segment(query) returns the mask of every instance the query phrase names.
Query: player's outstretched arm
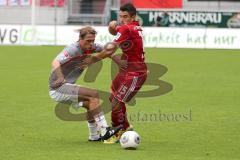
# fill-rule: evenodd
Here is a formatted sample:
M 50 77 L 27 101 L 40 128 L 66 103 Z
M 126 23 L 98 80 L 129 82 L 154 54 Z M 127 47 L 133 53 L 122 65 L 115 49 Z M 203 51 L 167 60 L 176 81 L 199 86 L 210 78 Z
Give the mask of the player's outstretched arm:
M 98 53 L 93 55 L 94 56 L 98 58 L 102 59 L 112 56 L 115 52 L 117 50 L 118 46 L 116 43 L 110 42 L 106 44 L 104 45 L 106 46 L 104 46 L 102 51 Z
M 84 65 L 87 66 L 97 62 L 113 55 L 116 50 L 117 50 L 118 46 L 117 44 L 110 42 L 108 43 L 104 46 L 104 47 L 102 51 L 95 54 L 93 54 L 87 57 L 84 61 Z

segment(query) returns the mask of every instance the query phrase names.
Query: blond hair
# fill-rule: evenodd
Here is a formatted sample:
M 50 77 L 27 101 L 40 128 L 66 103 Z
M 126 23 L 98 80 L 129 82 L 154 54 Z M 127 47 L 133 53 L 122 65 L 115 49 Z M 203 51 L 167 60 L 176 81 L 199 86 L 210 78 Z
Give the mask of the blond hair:
M 75 31 L 79 32 L 79 40 L 82 39 L 84 39 L 87 34 L 92 34 L 96 35 L 97 33 L 95 29 L 90 26 L 84 26 L 86 27 L 81 27 L 83 28 L 79 29 Z

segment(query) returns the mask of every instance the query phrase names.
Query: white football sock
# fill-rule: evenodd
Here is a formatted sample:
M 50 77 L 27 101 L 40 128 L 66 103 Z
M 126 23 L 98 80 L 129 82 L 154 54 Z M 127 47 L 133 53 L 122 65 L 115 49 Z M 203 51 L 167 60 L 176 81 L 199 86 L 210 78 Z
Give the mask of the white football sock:
M 97 127 L 97 125 L 94 121 L 93 123 L 88 122 L 89 134 L 89 139 L 92 140 L 98 140 L 100 138 L 99 131 Z
M 100 131 L 101 136 L 105 135 L 106 131 L 107 131 L 106 128 L 108 127 L 107 122 L 103 113 L 104 112 L 100 112 L 100 113 L 94 116 L 95 122 L 97 125 Z

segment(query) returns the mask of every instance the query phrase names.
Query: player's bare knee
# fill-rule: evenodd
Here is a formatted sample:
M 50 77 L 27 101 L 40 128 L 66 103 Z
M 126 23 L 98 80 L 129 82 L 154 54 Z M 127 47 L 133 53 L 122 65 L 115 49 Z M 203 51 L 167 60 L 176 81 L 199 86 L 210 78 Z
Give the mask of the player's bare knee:
M 82 107 L 88 110 L 89 110 L 89 101 L 85 101 L 84 100 L 83 105 Z
M 99 107 L 99 102 L 100 102 L 98 98 L 94 98 L 90 97 L 89 100 L 89 109 L 92 110 L 93 110 Z

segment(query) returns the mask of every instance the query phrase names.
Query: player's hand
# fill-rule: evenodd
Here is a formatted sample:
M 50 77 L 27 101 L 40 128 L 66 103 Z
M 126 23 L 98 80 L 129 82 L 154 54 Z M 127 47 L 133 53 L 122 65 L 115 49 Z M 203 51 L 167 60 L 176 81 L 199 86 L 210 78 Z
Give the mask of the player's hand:
M 110 22 L 109 23 L 108 30 L 110 34 L 115 35 L 117 34 L 116 29 L 117 25 L 117 21 L 112 21 Z
M 117 21 L 114 20 L 109 22 L 109 27 L 115 28 L 117 25 Z
M 117 44 L 110 42 L 109 42 L 104 45 L 104 49 L 103 52 L 107 55 L 111 56 L 116 50 L 117 48 Z

